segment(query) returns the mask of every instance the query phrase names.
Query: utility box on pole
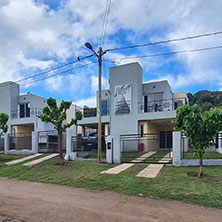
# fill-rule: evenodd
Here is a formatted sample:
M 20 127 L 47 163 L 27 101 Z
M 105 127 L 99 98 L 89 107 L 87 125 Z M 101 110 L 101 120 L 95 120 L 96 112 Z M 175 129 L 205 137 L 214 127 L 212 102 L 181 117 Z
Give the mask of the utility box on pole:
M 106 162 L 110 164 L 113 164 L 113 138 L 112 136 L 108 136 L 106 140 Z

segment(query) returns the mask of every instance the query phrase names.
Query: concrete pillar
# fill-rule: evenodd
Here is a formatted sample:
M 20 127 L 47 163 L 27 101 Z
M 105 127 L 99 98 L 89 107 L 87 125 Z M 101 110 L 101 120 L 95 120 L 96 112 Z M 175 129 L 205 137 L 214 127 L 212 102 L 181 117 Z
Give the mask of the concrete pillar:
M 77 147 L 77 141 L 78 143 L 76 132 L 76 130 L 72 129 L 67 129 L 66 132 L 66 151 L 65 160 L 76 160 L 77 154 L 77 152 L 73 152 L 73 148 L 78 148 Z M 73 142 L 74 147 L 72 145 L 72 137 L 75 136 L 76 138 L 73 138 L 76 140 L 74 141 Z
M 108 136 L 106 140 L 106 162 L 110 164 L 113 164 L 113 138 L 112 136 Z
M 33 131 L 35 132 L 32 132 L 32 153 L 38 153 L 38 149 L 39 135 L 37 131 Z
M 173 132 L 173 165 L 176 166 L 180 166 L 181 164 L 181 132 Z
M 220 131 L 218 135 L 218 152 L 222 154 L 222 131 Z
M 184 152 L 188 152 L 189 150 L 189 140 L 185 135 L 183 139 L 184 139 Z
M 113 163 L 118 164 L 116 163 L 121 163 L 121 147 L 120 140 L 120 136 L 113 136 Z
M 4 153 L 7 154 L 10 148 L 10 144 L 9 133 L 5 133 L 4 138 Z

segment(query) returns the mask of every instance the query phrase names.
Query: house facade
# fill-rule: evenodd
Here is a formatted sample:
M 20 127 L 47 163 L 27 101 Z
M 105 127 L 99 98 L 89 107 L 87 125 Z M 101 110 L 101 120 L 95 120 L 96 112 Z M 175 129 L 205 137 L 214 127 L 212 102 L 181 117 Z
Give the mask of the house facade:
M 13 152 L 20 153 L 25 153 L 48 152 L 58 152 L 58 139 L 57 132 L 55 132 L 53 125 L 49 123 L 45 123 L 41 121 L 40 117 L 42 113 L 42 109 L 47 105 L 47 99 L 30 93 L 20 95 L 20 88 L 19 84 L 12 82 L 6 82 L 0 84 L 0 112 L 3 112 L 9 115 L 8 127 L 9 127 L 7 136 L 9 145 L 4 152 L 9 153 Z M 75 116 L 75 111 L 80 107 L 76 107 L 73 103 L 70 108 L 67 112 L 67 121 L 68 121 Z M 65 140 L 64 143 L 65 146 Z
M 114 137 L 113 141 L 114 147 L 120 147 L 117 149 L 114 148 L 114 159 L 117 158 L 115 162 L 119 162 L 119 150 L 122 152 L 134 152 L 139 149 L 138 145 L 142 144 L 142 149 L 145 151 L 154 151 L 172 148 L 172 133 L 173 129 L 170 121 L 176 118 L 176 109 L 183 104 L 188 104 L 188 99 L 185 92 L 175 93 L 174 94 L 167 80 L 143 83 L 143 75 L 141 66 L 137 63 L 133 63 L 110 68 L 109 89 L 102 91 L 102 131 L 104 135 Z M 96 108 L 85 108 L 82 120 L 77 123 L 84 128 L 88 127 L 97 128 L 98 118 L 96 111 Z M 131 139 L 124 141 L 124 147 L 122 144 L 121 138 L 131 135 Z M 134 142 L 132 138 L 136 138 Z

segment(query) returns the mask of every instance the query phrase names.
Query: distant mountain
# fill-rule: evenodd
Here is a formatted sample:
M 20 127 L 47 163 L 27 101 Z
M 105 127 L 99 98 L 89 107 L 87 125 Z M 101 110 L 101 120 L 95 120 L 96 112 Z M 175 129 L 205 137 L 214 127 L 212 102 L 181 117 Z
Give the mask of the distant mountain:
M 211 108 L 222 108 L 222 91 L 215 91 L 201 90 L 203 91 L 199 91 L 193 95 L 190 93 L 187 94 L 187 97 L 188 95 L 190 105 L 196 104 L 200 106 L 201 107 L 203 111 L 208 110 Z

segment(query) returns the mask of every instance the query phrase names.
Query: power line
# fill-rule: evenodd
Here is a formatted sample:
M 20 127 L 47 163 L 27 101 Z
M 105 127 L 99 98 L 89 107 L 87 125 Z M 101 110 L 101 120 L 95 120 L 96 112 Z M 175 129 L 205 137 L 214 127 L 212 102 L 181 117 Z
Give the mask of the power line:
M 41 79 L 39 79 L 29 82 L 21 84 L 20 85 L 20 86 L 24 86 L 29 85 L 36 82 L 41 81 L 57 76 L 71 71 L 77 69 L 85 67 L 90 65 L 93 64 L 98 63 L 96 62 L 98 61 L 89 63 L 76 67 L 66 70 L 65 70 L 62 72 L 57 73 L 46 77 Z M 5 85 L 7 86 L 3 89 L 0 89 L 0 91 L 4 91 L 7 90 L 11 88 L 11 89 L 13 88 L 17 88 L 17 86 L 11 87 L 6 87 L 8 86 L 10 85 L 10 82 L 7 83 L 6 81 Z
M 55 67 L 51 69 L 38 73 L 22 79 L 15 81 L 17 83 L 30 79 L 32 79 L 32 78 L 40 76 L 45 74 L 56 70 L 64 67 L 78 62 L 85 59 L 90 57 L 94 55 L 95 54 L 90 54 L 90 55 L 80 58 L 78 56 L 77 60 L 67 63 L 57 67 Z
M 39 79 L 32 81 L 27 83 L 21 84 L 21 86 L 33 84 L 33 83 L 45 80 L 59 75 L 69 72 L 73 70 L 82 68 L 90 65 L 93 64 L 98 63 L 96 62 L 98 61 L 89 63 L 76 67 L 66 70 L 63 71 L 49 76 Z
M 100 40 L 100 45 L 103 46 L 105 40 L 106 30 L 107 30 L 108 18 L 110 12 L 111 0 L 107 0 L 106 5 L 104 16 L 102 27 L 101 35 Z
M 188 53 L 192 52 L 205 51 L 209 50 L 222 49 L 222 46 L 214 46 L 216 47 L 211 47 L 203 48 L 195 49 L 185 50 L 170 52 L 164 53 L 154 54 L 144 55 L 138 56 L 126 57 L 122 58 L 118 61 L 114 61 L 115 63 L 119 63 L 124 60 L 129 59 L 144 58 L 149 57 L 153 57 L 164 56 L 177 54 Z
M 143 44 L 139 44 L 130 46 L 118 47 L 116 48 L 108 49 L 105 51 L 114 51 L 119 50 L 130 49 L 135 48 L 148 46 L 162 44 L 173 42 L 175 42 L 194 39 L 205 37 L 216 35 L 218 35 L 222 34 L 222 31 L 218 31 L 220 32 L 207 33 L 198 35 L 191 36 L 180 38 L 178 38 L 166 40 L 155 42 L 147 43 Z

